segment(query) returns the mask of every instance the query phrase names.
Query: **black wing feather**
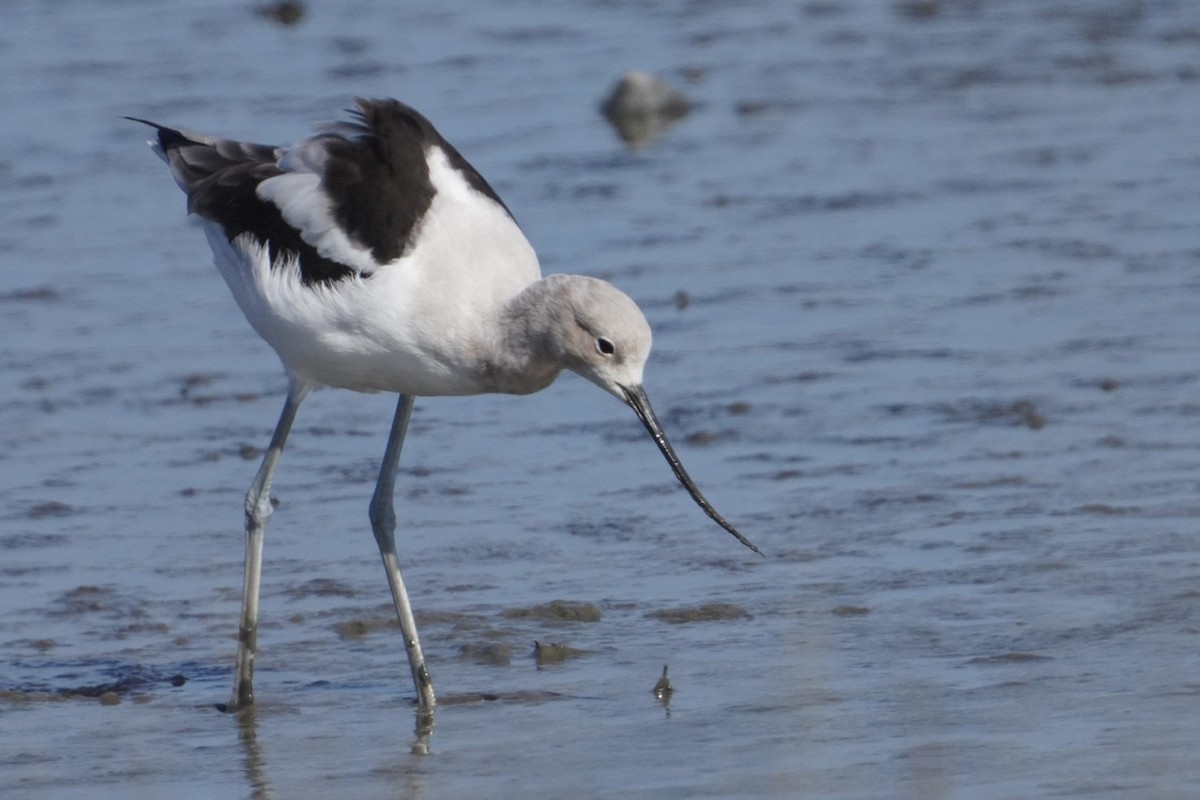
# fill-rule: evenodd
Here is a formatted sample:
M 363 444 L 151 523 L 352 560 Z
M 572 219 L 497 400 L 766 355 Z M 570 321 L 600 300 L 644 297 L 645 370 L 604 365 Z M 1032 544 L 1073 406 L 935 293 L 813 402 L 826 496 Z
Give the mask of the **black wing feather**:
M 393 261 L 409 250 L 436 193 L 429 174 L 428 154 L 431 147 L 439 147 L 472 188 L 510 213 L 502 200 L 477 170 L 418 111 L 398 101 L 358 99 L 350 121 L 332 125 L 332 132 L 314 137 L 326 151 L 320 187 L 328 200 L 333 219 L 353 243 L 368 250 L 379 265 Z M 148 121 L 129 117 L 156 129 L 161 152 L 187 193 L 189 211 L 221 225 L 230 241 L 246 233 L 268 246 L 273 265 L 288 254 L 298 259 L 304 284 L 335 282 L 359 272 L 356 268 L 324 256 L 302 238 L 301 232 L 285 221 L 278 206 L 257 196 L 257 186 L 267 179 L 284 174 L 278 164 L 286 149 L 192 134 Z
M 291 257 L 298 259 L 302 282 L 306 284 L 332 283 L 357 273 L 352 267 L 322 256 L 314 247 L 303 240 L 298 230 L 287 224 L 277 206 L 258 197 L 256 193 L 257 186 L 266 179 L 282 174 L 276 163 L 282 150 L 274 146 L 195 136 L 151 121 L 128 117 L 156 129 L 159 148 L 188 197 L 188 211 L 220 225 L 231 243 L 243 234 L 249 234 L 261 245 L 266 244 L 272 265 L 280 263 L 280 259 Z

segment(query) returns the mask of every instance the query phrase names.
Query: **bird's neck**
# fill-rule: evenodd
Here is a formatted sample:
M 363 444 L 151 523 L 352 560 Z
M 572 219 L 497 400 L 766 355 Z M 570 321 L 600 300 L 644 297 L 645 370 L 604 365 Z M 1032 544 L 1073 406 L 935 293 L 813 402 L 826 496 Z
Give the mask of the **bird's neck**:
M 548 387 L 564 368 L 554 349 L 555 331 L 561 324 L 559 319 L 566 309 L 558 294 L 556 275 L 532 283 L 506 303 L 500 314 L 491 349 L 486 361 L 486 371 L 492 384 L 492 391 L 515 394 L 529 394 Z

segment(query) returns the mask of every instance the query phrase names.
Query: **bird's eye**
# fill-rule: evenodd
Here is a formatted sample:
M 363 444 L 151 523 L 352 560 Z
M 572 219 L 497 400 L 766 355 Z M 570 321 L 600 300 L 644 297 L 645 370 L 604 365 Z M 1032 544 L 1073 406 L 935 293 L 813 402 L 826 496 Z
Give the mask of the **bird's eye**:
M 604 337 L 598 337 L 596 340 L 596 348 L 599 353 L 610 356 L 615 353 L 615 347 L 612 341 Z

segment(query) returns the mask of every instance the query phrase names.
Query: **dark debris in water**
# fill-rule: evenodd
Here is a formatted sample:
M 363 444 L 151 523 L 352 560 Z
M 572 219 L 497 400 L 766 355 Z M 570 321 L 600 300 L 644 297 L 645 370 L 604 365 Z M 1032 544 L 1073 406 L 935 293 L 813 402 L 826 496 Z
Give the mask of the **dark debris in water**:
M 781 375 L 768 375 L 763 380 L 764 385 L 769 386 L 773 386 L 792 383 L 813 383 L 826 380 L 835 377 L 835 373 L 831 372 L 823 372 L 812 370 L 807 370 L 799 372 Z
M 848 617 L 865 616 L 870 614 L 870 609 L 862 606 L 848 605 L 839 605 L 832 609 L 832 613 L 837 616 L 844 617 Z
M 391 628 L 400 629 L 397 620 L 391 617 L 374 617 L 348 620 L 337 623 L 333 626 L 334 632 L 343 640 L 359 639 L 379 631 Z
M 590 603 L 555 600 L 546 604 L 522 608 L 510 608 L 502 611 L 502 617 L 509 619 L 529 619 L 542 621 L 563 622 L 577 622 L 592 623 L 600 621 L 602 617 L 600 609 L 596 606 Z
M 744 118 L 772 112 L 793 112 L 802 111 L 806 106 L 805 102 L 775 98 L 740 99 L 734 106 L 734 110 L 737 115 Z
M 1116 506 L 1105 503 L 1090 503 L 1079 506 L 1076 510 L 1077 513 L 1084 514 L 1106 516 L 1115 516 L 1132 515 L 1142 513 L 1142 508 L 1135 506 Z
M 306 4 L 297 0 L 280 0 L 276 2 L 272 2 L 261 5 L 255 9 L 255 13 L 262 18 L 282 26 L 288 27 L 297 25 L 304 19 L 308 11 Z
M 668 665 L 664 665 L 660 677 L 653 687 L 653 695 L 665 704 L 669 703 L 671 697 L 674 691 L 674 687 L 668 677 Z
M 35 520 L 49 518 L 56 518 L 68 516 L 75 513 L 75 509 L 63 502 L 53 500 L 36 504 L 29 509 L 27 513 L 27 518 Z
M 165 399 L 159 402 L 164 406 L 174 406 L 181 403 L 201 408 L 224 403 L 242 404 L 256 401 L 262 397 L 262 392 L 233 391 L 217 392 L 215 387 L 225 376 L 220 373 L 189 373 L 180 380 L 178 398 Z M 220 438 L 225 439 L 228 435 L 221 433 Z
M 70 695 L 60 694 L 55 692 L 33 689 L 0 689 L 0 702 L 16 705 L 55 702 L 59 702 L 71 699 Z
M 1030 482 L 1027 477 L 1020 475 L 1000 475 L 995 477 L 982 480 L 965 480 L 954 484 L 955 488 L 975 490 L 981 489 L 1004 488 L 1016 488 L 1028 486 Z
M 61 299 L 61 294 L 51 286 L 45 285 L 0 293 L 0 302 L 51 302 Z
M 1046 421 L 1044 416 L 1030 400 L 1019 400 L 1012 403 L 993 410 L 991 416 L 1001 419 L 1014 421 L 1033 430 L 1038 430 L 1044 427 Z
M 642 541 L 644 537 L 643 533 L 645 517 L 630 517 L 607 518 L 599 520 L 590 519 L 573 521 L 566 525 L 567 533 L 586 539 L 614 542 Z M 657 489 L 663 493 L 672 492 L 678 487 L 661 483 Z
M 922 22 L 931 20 L 940 15 L 943 10 L 943 3 L 939 0 L 901 0 L 893 4 L 893 8 L 898 16 L 909 21 Z
M 1033 401 L 1026 399 L 1019 399 L 1014 401 L 980 401 L 972 400 L 953 403 L 937 404 L 931 408 L 951 422 L 962 423 L 1019 425 L 1034 430 L 1039 430 L 1045 426 L 1046 418 Z M 929 405 L 900 403 L 888 406 L 885 410 L 894 415 L 902 415 L 931 410 Z
M 768 197 L 745 195 L 716 194 L 706 200 L 705 205 L 715 208 L 740 207 L 759 208 L 761 220 L 783 219 L 805 214 L 818 214 L 887 208 L 924 199 L 916 192 L 860 191 L 850 191 L 838 194 L 824 195 L 809 194 Z
M 572 658 L 576 658 L 586 655 L 588 651 L 571 647 L 563 643 L 543 643 L 535 640 L 533 650 L 533 655 L 536 663 L 539 667 L 563 662 Z
M 56 613 L 64 615 L 78 615 L 87 613 L 102 612 L 114 610 L 119 603 L 116 593 L 112 588 L 90 585 L 82 585 L 66 592 L 55 602 Z
M 63 534 L 44 534 L 29 532 L 19 532 L 0 537 L 0 550 L 19 549 L 33 549 L 66 545 L 70 543 L 70 538 Z
M 338 622 L 333 625 L 334 632 L 343 640 L 360 639 L 382 631 L 399 632 L 399 623 L 394 614 L 384 613 L 376 616 L 363 616 Z M 484 618 L 479 615 L 448 611 L 416 611 L 416 619 L 419 629 L 434 626 L 448 626 L 457 631 L 477 631 L 486 627 Z
M 1092 261 L 1112 259 L 1118 255 L 1118 251 L 1109 244 L 1078 239 L 1038 238 L 1040 239 L 1021 239 L 1010 241 L 1007 245 L 1016 249 L 1037 251 L 1057 259 L 1069 259 L 1083 261 Z
M 460 584 L 453 584 L 445 586 L 444 591 L 452 593 L 475 592 L 490 590 L 497 588 L 496 585 L 487 583 L 464 583 Z
M 684 437 L 684 441 L 690 445 L 697 446 L 702 446 L 721 441 L 729 441 L 737 439 L 737 432 L 730 429 L 718 431 L 701 430 L 691 433 Z
M 25 639 L 6 642 L 7 646 L 14 649 L 25 649 L 45 653 L 58 647 L 59 643 L 53 639 L 45 638 L 40 639 Z
M 338 597 L 353 598 L 357 596 L 357 591 L 349 585 L 327 578 L 316 578 L 285 590 L 285 594 L 291 599 L 302 599 L 306 597 Z
M 553 700 L 562 699 L 568 696 L 556 692 L 529 690 L 519 690 L 510 692 L 471 692 L 438 696 L 438 706 L 445 706 L 463 705 L 487 702 L 495 702 L 529 704 L 535 704 Z
M 159 401 L 159 405 L 170 406 L 185 404 L 201 408 L 222 403 L 232 403 L 241 404 L 256 401 L 262 397 L 262 393 L 256 392 L 237 391 L 217 392 L 214 387 L 226 376 L 220 373 L 197 373 L 188 373 L 179 379 L 178 397 L 167 398 Z M 227 434 L 221 433 L 218 438 L 227 439 Z
M 140 664 L 113 666 L 102 671 L 109 679 L 93 684 L 75 684 L 63 686 L 31 685 L 0 689 L 0 700 L 12 703 L 33 703 L 54 702 L 78 698 L 98 699 L 103 705 L 117 705 L 126 697 L 145 693 L 164 686 L 179 687 L 187 683 L 188 677 L 182 673 L 157 670 Z
M 1051 657 L 1027 652 L 1011 652 L 990 656 L 983 656 L 970 659 L 967 663 L 974 665 L 1015 664 L 1039 661 L 1050 660 Z
M 456 631 L 477 631 L 488 627 L 487 618 L 481 614 L 447 610 L 417 610 L 415 614 L 419 628 L 423 628 L 436 625 L 447 626 Z M 490 633 L 484 635 L 496 635 Z
M 88 626 L 90 632 L 104 639 L 121 640 L 141 634 L 165 635 L 171 630 L 166 623 L 154 621 L 149 612 L 147 601 L 143 598 L 126 595 L 108 586 L 83 585 L 63 593 L 54 602 L 47 612 L 50 616 L 62 618 L 88 616 L 90 620 Z M 95 621 L 103 619 L 112 622 L 112 627 L 106 628 Z
M 180 391 L 181 396 L 187 396 L 194 390 L 211 384 L 220 379 L 222 375 L 218 373 L 190 373 L 182 377 Z
M 458 658 L 471 661 L 482 666 L 508 666 L 512 659 L 512 647 L 502 643 L 492 642 L 490 643 L 467 643 L 460 646 Z
M 646 616 L 672 624 L 681 624 L 699 622 L 726 621 L 751 617 L 749 613 L 743 608 L 735 604 L 723 603 L 710 603 L 697 606 L 664 609 L 648 612 Z

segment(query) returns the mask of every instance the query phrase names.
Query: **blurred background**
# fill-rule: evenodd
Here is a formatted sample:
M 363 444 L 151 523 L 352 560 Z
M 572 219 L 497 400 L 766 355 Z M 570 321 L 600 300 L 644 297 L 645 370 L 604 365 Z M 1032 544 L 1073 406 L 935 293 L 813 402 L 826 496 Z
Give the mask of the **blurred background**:
M 1200 5 L 1182 0 L 809 0 L 805 2 L 248 2 L 244 0 L 5 0 L 0 10 L 0 791 L 4 797 L 494 797 L 1187 798 L 1200 782 L 1195 746 L 1200 716 L 1200 358 Z M 266 551 L 255 713 L 230 719 L 211 708 L 228 696 L 241 587 L 242 499 L 282 403 L 283 371 L 230 299 L 180 193 L 126 114 L 232 138 L 290 144 L 358 97 L 395 96 L 421 109 L 501 193 L 550 271 L 608 278 L 640 302 L 656 332 L 645 384 L 688 469 L 718 509 L 767 552 L 759 560 L 704 518 L 680 489 L 629 410 L 572 376 L 539 395 L 418 400 L 398 488 L 400 555 L 443 706 L 432 734 L 414 730 L 411 685 L 365 512 L 395 399 L 326 390 L 307 400 L 280 469 Z M 533 641 L 567 645 L 558 664 L 534 657 Z M 663 702 L 652 690 L 666 663 L 675 691 Z M 649 94 L 614 94 L 629 71 Z

